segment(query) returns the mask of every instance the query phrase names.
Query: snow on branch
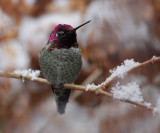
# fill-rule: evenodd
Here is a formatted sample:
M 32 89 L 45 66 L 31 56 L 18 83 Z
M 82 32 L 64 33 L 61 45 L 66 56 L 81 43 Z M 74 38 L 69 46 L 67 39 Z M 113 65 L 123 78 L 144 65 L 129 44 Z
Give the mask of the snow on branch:
M 160 62 L 160 57 L 153 56 L 152 58 L 142 63 L 134 62 L 134 61 L 132 58 L 128 63 L 128 60 L 126 65 L 126 61 L 125 63 L 126 59 L 124 62 L 124 66 L 125 66 L 127 67 L 123 69 L 125 70 L 122 72 L 124 72 L 123 76 L 120 75 L 119 77 L 119 73 L 117 76 L 115 73 L 113 77 L 111 74 L 112 78 L 106 79 L 108 81 L 106 81 L 103 83 L 102 83 L 100 87 L 106 88 L 109 87 L 112 83 L 116 83 L 114 82 L 116 81 L 120 78 L 124 78 L 122 77 L 125 76 L 125 75 L 134 71 L 142 68 L 148 65 L 154 64 L 155 63 Z M 120 67 L 120 68 L 123 67 L 123 63 Z M 119 67 L 116 68 L 119 69 Z M 132 66 L 133 64 L 133 68 Z
M 119 66 L 118 66 L 112 70 L 110 70 L 111 75 L 107 78 L 106 79 L 104 82 L 98 85 L 93 84 L 95 83 L 89 84 L 87 86 L 86 91 L 90 88 L 94 88 L 96 89 L 106 84 L 116 77 L 119 78 L 125 78 L 123 77 L 127 75 L 127 71 L 128 71 L 133 68 L 141 64 L 139 62 L 135 62 L 133 59 L 127 60 L 129 59 L 123 61 L 125 62 L 121 64 L 123 65 Z
M 141 93 L 139 85 L 135 82 L 132 82 L 125 85 L 120 85 L 119 81 L 114 88 L 113 86 L 111 91 L 113 94 L 113 98 L 123 100 L 128 99 L 132 101 L 140 102 L 144 102 L 143 101 L 142 93 Z
M 153 107 L 151 103 L 145 102 L 143 100 L 142 94 L 141 94 L 139 86 L 134 82 L 129 83 L 125 85 L 121 85 L 117 83 L 118 84 L 114 87 L 113 87 L 111 92 L 108 92 L 103 89 L 105 89 L 109 87 L 113 82 L 118 81 L 119 78 L 124 78 L 124 76 L 128 73 L 154 63 L 160 62 L 160 57 L 155 57 L 142 63 L 138 63 L 133 61 L 134 60 L 125 60 L 123 64 L 115 69 L 111 71 L 112 73 L 110 77 L 106 79 L 106 81 L 97 86 L 93 84 L 90 84 L 86 86 L 79 85 L 73 84 L 69 84 L 65 83 L 63 87 L 68 88 L 76 90 L 87 91 L 92 92 L 98 95 L 103 95 L 108 97 L 114 99 L 125 102 L 130 103 L 137 106 L 142 107 L 151 111 L 155 114 L 160 114 L 160 100 L 157 101 L 157 107 Z M 28 80 L 35 82 L 46 84 L 51 84 L 45 79 L 36 77 L 38 76 L 40 71 L 35 71 L 29 70 L 27 71 L 15 71 L 12 73 L 5 73 L 0 71 L 0 77 L 4 77 L 21 79 Z M 130 90 L 127 89 L 129 88 Z
M 156 106 L 153 110 L 153 115 L 158 115 L 156 114 L 160 115 L 160 96 L 157 101 Z
M 29 69 L 27 70 L 17 70 L 13 71 L 13 73 L 18 74 L 20 74 L 22 77 L 22 81 L 24 82 L 24 78 L 23 77 L 28 76 L 32 77 L 31 78 L 31 80 L 33 80 L 39 76 L 40 75 L 40 71 L 39 70 L 35 70 Z

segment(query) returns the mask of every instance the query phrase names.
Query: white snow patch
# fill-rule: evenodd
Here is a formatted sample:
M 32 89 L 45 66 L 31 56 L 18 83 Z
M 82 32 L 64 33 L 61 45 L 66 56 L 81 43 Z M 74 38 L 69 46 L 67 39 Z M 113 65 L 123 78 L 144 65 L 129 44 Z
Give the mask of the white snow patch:
M 157 101 L 156 106 L 153 111 L 153 114 L 154 116 L 158 114 L 159 116 L 160 114 L 160 96 Z
M 148 108 L 150 108 L 152 104 L 148 102 L 144 102 L 144 105 Z
M 143 100 L 142 93 L 141 93 L 139 85 L 135 82 L 132 82 L 125 85 L 121 85 L 120 86 L 119 81 L 114 88 L 113 86 L 111 92 L 113 93 L 113 97 L 116 99 L 122 100 L 126 100 L 126 99 L 137 102 L 142 102 Z
M 90 89 L 96 89 L 97 87 L 93 82 L 92 84 L 88 84 L 86 85 L 86 89 L 84 90 L 88 91 Z
M 158 58 L 157 57 L 157 56 L 153 56 L 152 59 Z
M 153 114 L 155 117 L 158 113 L 159 115 L 159 111 L 157 107 L 156 106 L 153 110 Z
M 86 89 L 88 89 L 86 90 L 91 89 L 89 87 L 95 88 L 96 89 L 102 85 L 104 85 L 109 81 L 115 77 L 118 76 L 120 78 L 124 78 L 124 77 L 127 73 L 126 72 L 136 66 L 140 64 L 139 62 L 136 62 L 132 59 L 128 60 L 130 59 L 127 59 L 123 61 L 125 62 L 121 64 L 123 65 L 119 66 L 118 66 L 112 70 L 110 70 L 111 75 L 105 80 L 106 81 L 96 86 L 94 83 L 90 84 L 88 84 Z
M 124 78 L 125 75 L 123 74 L 126 74 L 127 71 L 140 64 L 139 62 L 136 62 L 132 59 L 128 60 L 130 59 L 126 59 L 125 61 L 124 59 L 124 64 L 120 65 L 122 66 L 116 66 L 118 67 L 112 70 L 109 71 L 113 74 L 109 77 L 111 79 L 116 76 L 118 76 L 120 78 Z
M 35 70 L 29 69 L 27 70 L 15 70 L 13 73 L 22 75 L 23 78 L 22 79 L 23 83 L 24 81 L 24 77 L 26 76 L 30 76 L 31 78 L 31 80 L 33 80 L 39 76 L 40 75 L 40 71 L 39 70 Z

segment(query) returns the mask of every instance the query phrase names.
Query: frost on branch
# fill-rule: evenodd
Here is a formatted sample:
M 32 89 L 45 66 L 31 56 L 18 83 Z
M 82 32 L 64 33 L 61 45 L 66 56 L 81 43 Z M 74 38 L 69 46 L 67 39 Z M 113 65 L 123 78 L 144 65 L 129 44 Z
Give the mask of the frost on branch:
M 158 114 L 159 116 L 160 114 L 160 97 L 159 97 L 156 104 L 157 104 L 157 108 L 156 106 L 153 110 L 153 114 L 154 116 Z
M 108 81 L 112 79 L 113 77 L 118 76 L 120 78 L 124 78 L 125 75 L 127 71 L 140 64 L 139 62 L 136 62 L 132 59 L 128 60 L 130 59 L 128 59 L 124 60 L 124 63 L 120 66 L 118 66 L 112 70 L 109 71 L 112 73 L 111 76 L 106 80 Z
M 39 76 L 40 75 L 40 71 L 39 70 L 35 70 L 30 69 L 26 70 L 17 70 L 13 71 L 13 73 L 22 75 L 22 80 L 24 83 L 24 77 L 26 76 L 30 76 L 31 78 L 31 80 L 33 80 Z
M 91 84 L 87 84 L 86 87 L 86 91 L 88 91 L 90 89 L 96 89 L 98 87 L 93 83 Z
M 125 76 L 127 71 L 140 64 L 139 62 L 136 62 L 132 59 L 128 60 L 130 59 L 127 59 L 123 61 L 125 62 L 121 64 L 123 65 L 119 66 L 118 66 L 112 70 L 110 70 L 111 75 L 107 78 L 106 78 L 105 82 L 102 83 L 98 85 L 96 85 L 92 83 L 93 84 L 88 84 L 86 87 L 86 91 L 89 89 L 96 89 L 102 85 L 104 85 L 109 81 L 113 79 L 114 77 L 118 76 L 120 78 L 124 78 L 124 76 Z
M 144 105 L 148 108 L 150 108 L 152 104 L 148 102 L 144 102 Z
M 119 82 L 118 82 L 115 87 L 112 87 L 112 91 L 111 92 L 113 93 L 113 97 L 116 99 L 122 100 L 126 100 L 126 99 L 137 102 L 143 102 L 143 99 L 142 94 L 140 90 L 139 86 L 136 82 L 132 82 L 125 85 L 120 85 Z

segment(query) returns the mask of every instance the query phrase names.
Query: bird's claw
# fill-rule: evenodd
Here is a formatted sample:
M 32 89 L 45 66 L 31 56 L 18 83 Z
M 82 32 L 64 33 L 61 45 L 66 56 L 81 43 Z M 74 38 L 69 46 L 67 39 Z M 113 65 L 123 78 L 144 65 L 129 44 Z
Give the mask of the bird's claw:
M 61 88 L 65 87 L 64 86 L 64 83 L 60 83 L 59 86 Z

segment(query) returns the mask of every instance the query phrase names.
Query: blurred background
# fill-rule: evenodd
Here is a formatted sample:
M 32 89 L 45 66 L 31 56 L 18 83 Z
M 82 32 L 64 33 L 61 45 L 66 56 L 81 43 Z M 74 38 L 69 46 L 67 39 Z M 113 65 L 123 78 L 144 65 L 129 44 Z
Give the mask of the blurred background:
M 78 42 L 82 51 L 83 59 L 83 65 L 81 73 L 75 84 L 82 84 L 93 83 L 98 84 L 104 81 L 110 75 L 109 70 L 121 64 L 123 60 L 133 58 L 135 61 L 142 62 L 160 54 L 160 0 L 76 0 L 0 0 L 0 70 L 6 72 L 18 69 L 40 69 L 39 64 L 39 54 L 42 48 L 46 45 L 51 31 L 56 24 L 69 24 L 74 27 L 91 19 L 91 22 L 77 31 L 77 36 Z M 0 77 L 0 133 L 60 133 L 64 132 L 79 133 L 160 133 L 160 119 L 153 116 L 152 112 L 129 104 L 110 99 L 106 97 L 100 96 L 87 92 L 73 91 L 66 109 L 66 113 L 62 116 L 57 113 L 55 101 L 50 86 L 38 83 L 26 81 L 23 84 L 22 80 L 3 78 Z M 127 82 L 136 80 L 141 85 L 144 100 L 153 103 L 154 106 L 160 94 L 160 62 L 146 67 L 127 76 L 124 80 Z

